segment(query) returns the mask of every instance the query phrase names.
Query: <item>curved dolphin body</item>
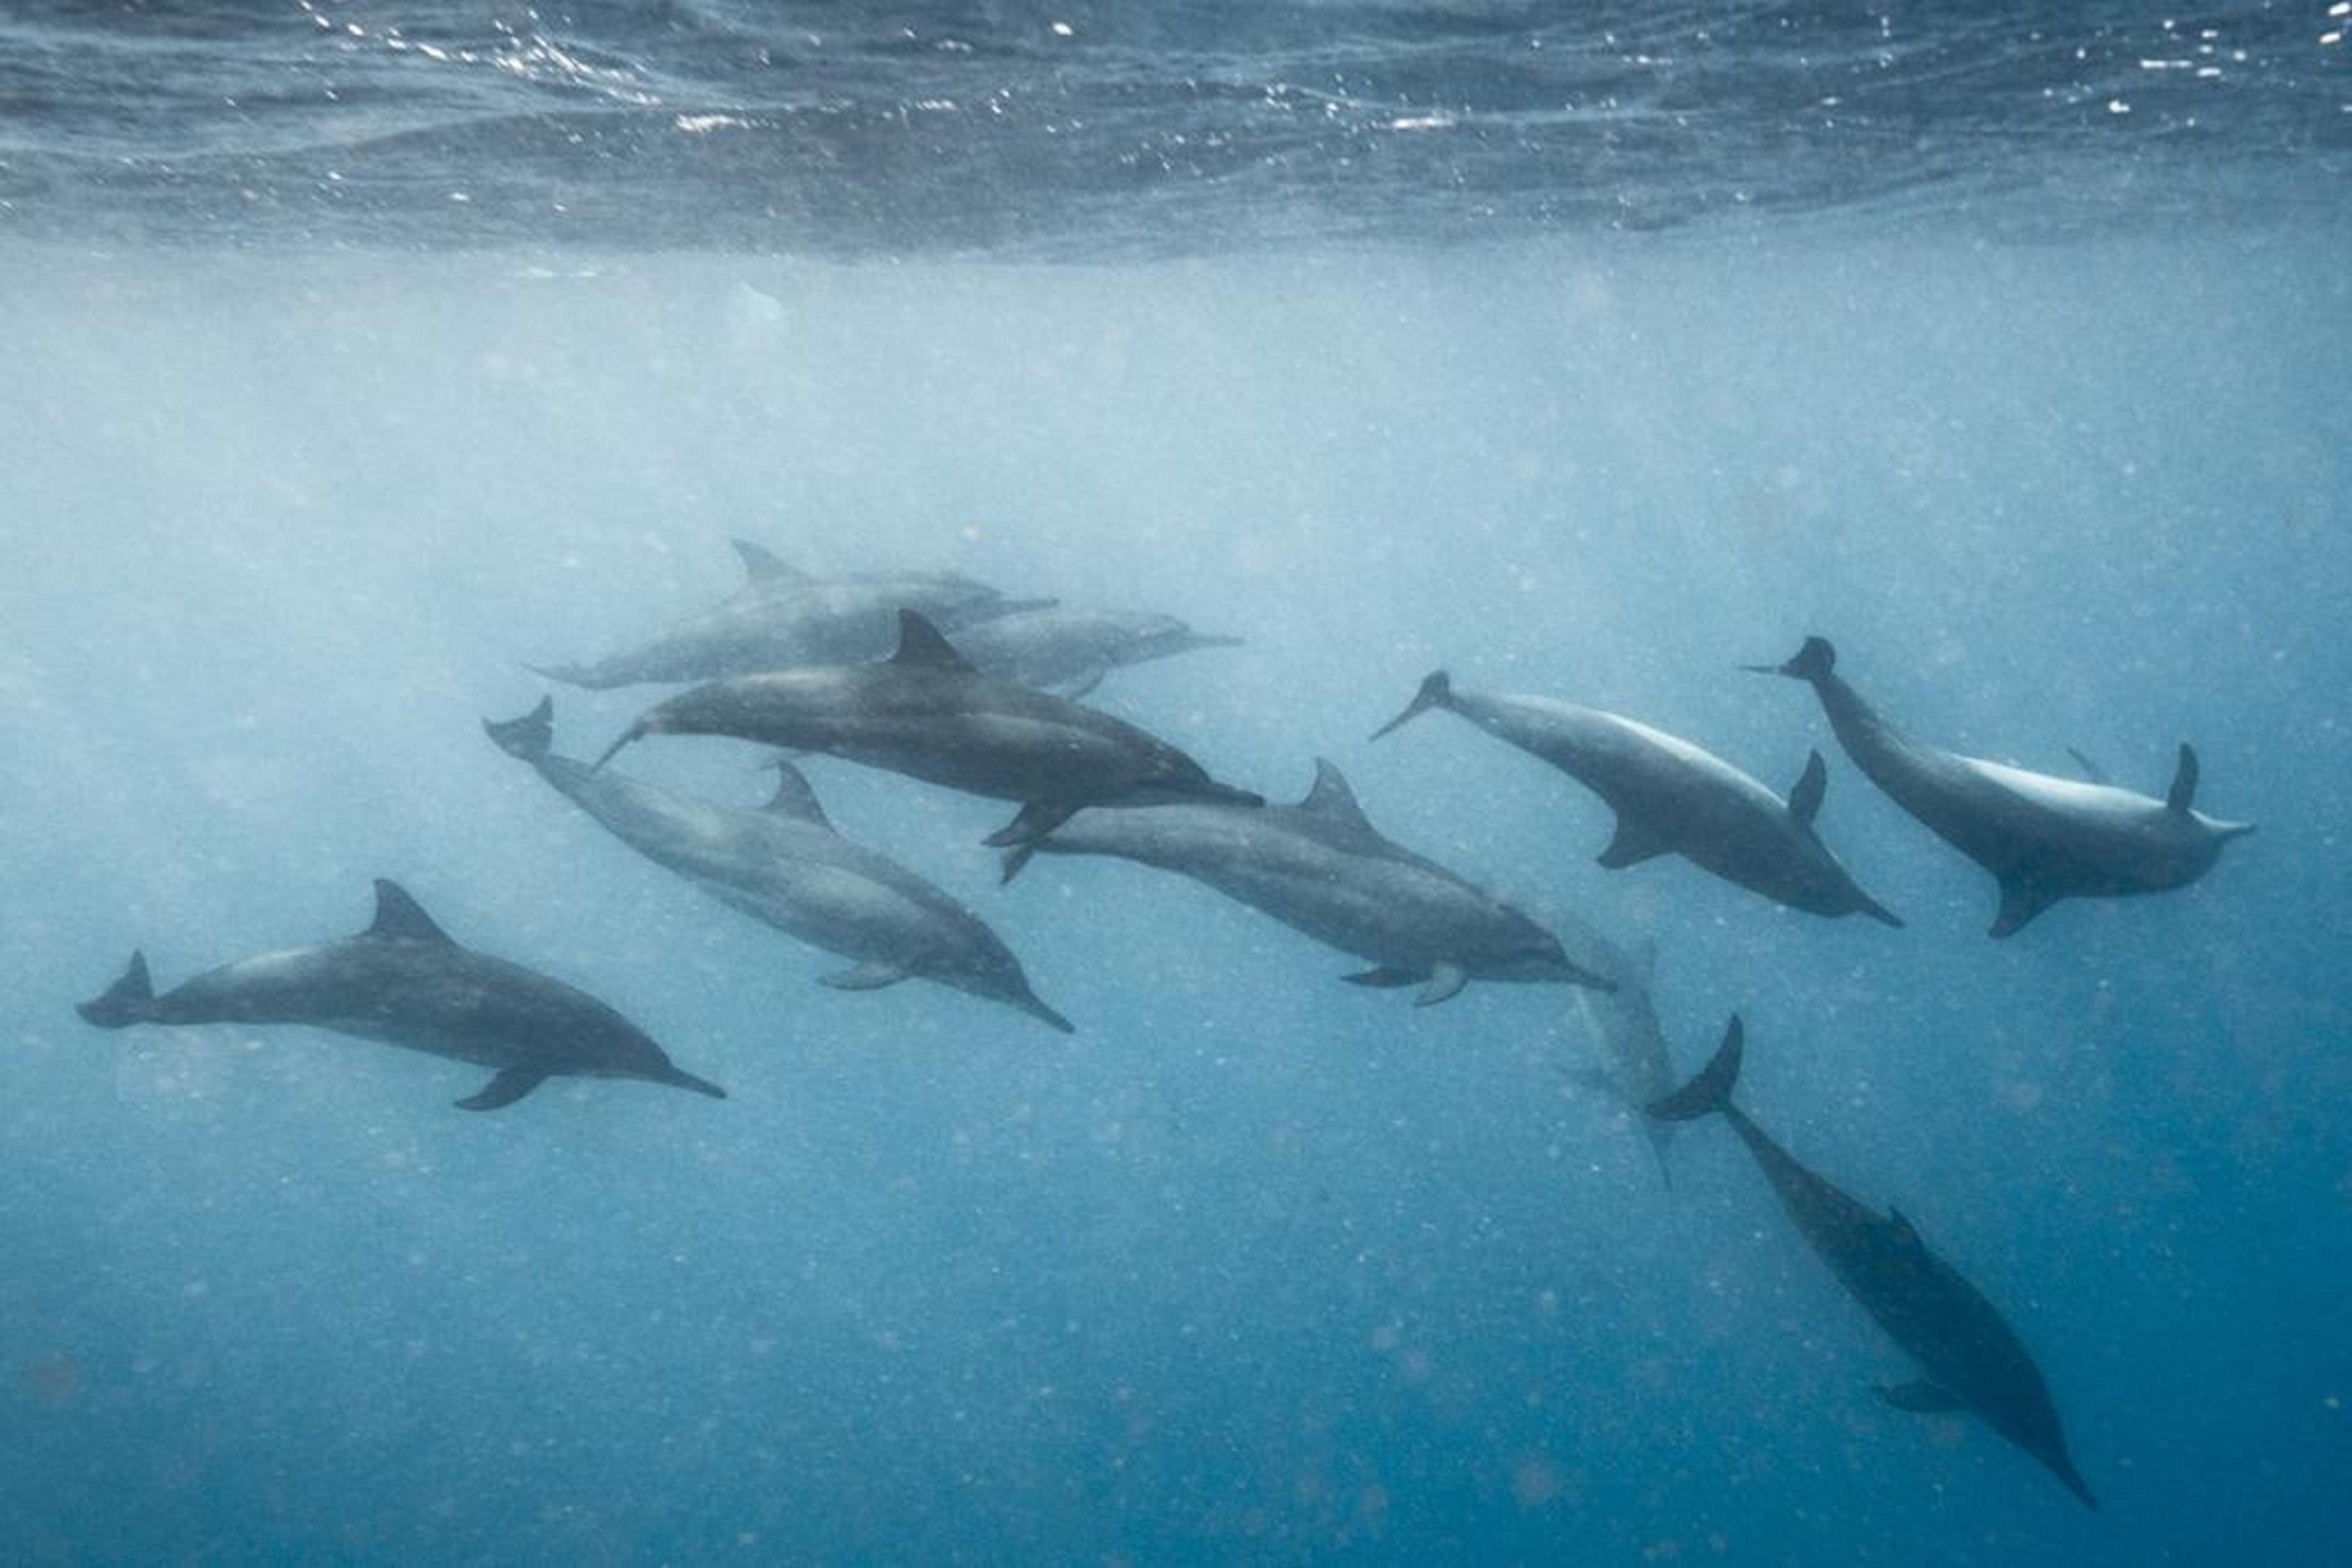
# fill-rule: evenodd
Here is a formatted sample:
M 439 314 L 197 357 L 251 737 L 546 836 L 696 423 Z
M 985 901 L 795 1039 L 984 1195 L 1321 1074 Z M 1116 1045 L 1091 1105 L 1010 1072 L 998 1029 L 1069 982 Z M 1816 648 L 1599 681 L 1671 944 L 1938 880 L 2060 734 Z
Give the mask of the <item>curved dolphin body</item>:
M 1655 945 L 1645 938 L 1630 953 L 1593 938 L 1598 972 L 1614 984 L 1611 990 L 1586 989 L 1574 993 L 1574 1009 L 1599 1043 L 1603 1064 L 1580 1078 L 1586 1085 L 1628 1107 L 1646 1135 L 1664 1177 L 1672 1185 L 1665 1155 L 1678 1124 L 1640 1114 L 1643 1108 L 1670 1093 L 1676 1085 L 1670 1052 L 1654 1010 L 1652 991 L 1655 965 Z
M 2054 777 L 1952 753 L 1919 743 L 1884 721 L 1835 671 L 1835 650 L 1825 639 L 1813 635 L 1786 664 L 1748 668 L 1805 681 L 1813 687 L 1851 760 L 1901 807 L 1994 876 L 2000 886 L 2000 905 L 1989 935 L 1996 938 L 2011 936 L 2060 899 L 2153 893 L 2186 885 L 2211 868 L 2227 841 L 2252 831 L 2254 825 L 2207 817 L 2191 807 L 2200 772 L 2194 750 L 2179 747 L 2176 775 L 2164 800 L 2108 785 Z
M 492 1110 L 515 1103 L 551 1076 L 634 1077 L 725 1099 L 723 1089 L 675 1067 L 659 1046 L 612 1008 L 573 988 L 515 964 L 459 946 L 438 927 L 408 894 L 390 880 L 377 879 L 375 920 L 358 936 L 311 947 L 257 956 L 200 975 L 159 997 L 153 993 L 143 955 L 135 952 L 124 975 L 102 996 L 77 1008 L 85 1021 L 110 1030 L 143 1022 L 174 1026 L 223 1022 L 305 1025 L 492 1067 L 497 1074 L 482 1091 L 455 1103 L 467 1110 Z
M 821 580 L 793 568 L 759 545 L 736 539 L 734 547 L 746 570 L 746 582 L 736 594 L 712 609 L 674 626 L 647 643 L 594 663 L 529 667 L 550 678 L 593 690 L 650 683 L 685 684 L 802 665 L 852 663 L 883 657 L 894 644 L 898 610 L 912 606 L 945 627 L 963 627 L 1005 614 L 1048 607 L 1051 600 L 1009 600 L 986 584 L 955 573 L 898 572 Z
M 964 905 L 886 856 L 838 836 L 799 769 L 778 758 L 779 787 L 764 811 L 725 810 L 552 753 L 552 701 L 545 699 L 530 715 L 484 727 L 491 738 L 631 848 L 689 881 L 718 900 L 808 944 L 852 959 L 855 967 L 823 982 L 843 990 L 876 989 L 915 976 L 1022 1009 L 1065 1033 L 1074 1026 L 1034 994 L 1019 962 L 995 934 Z
M 1339 768 L 1318 758 L 1315 785 L 1298 806 L 1251 810 L 1213 803 L 1168 805 L 1142 810 L 1082 811 L 1054 831 L 1013 849 L 1005 859 L 1004 880 L 1016 875 L 1033 853 L 1103 855 L 1125 859 L 1191 877 L 1330 946 L 1371 961 L 1375 968 L 1346 977 L 1353 984 L 1382 988 L 1423 984 L 1416 1006 L 1451 998 L 1471 979 L 1606 985 L 1605 979 L 1570 961 L 1554 936 L 1525 915 L 1447 870 L 1383 838 L 1368 821 Z
M 997 617 L 965 627 L 955 637 L 956 649 L 981 671 L 1029 687 L 1082 697 L 1113 670 L 1197 650 L 1240 646 L 1242 638 L 1198 633 L 1178 618 L 1158 613 L 1088 611 L 1050 606 Z
M 1721 1113 L 1746 1145 L 1803 1238 L 1852 1295 L 1921 1369 L 1922 1380 L 1876 1392 L 1895 1407 L 1928 1414 L 1967 1407 L 2001 1436 L 2041 1461 L 2085 1505 L 2096 1509 L 2096 1500 L 2070 1459 L 2060 1419 L 2040 1371 L 2009 1324 L 1979 1291 L 1928 1249 L 1907 1219 L 1891 1207 L 1884 1218 L 1794 1159 L 1730 1102 L 1742 1061 L 1742 1024 L 1735 1015 L 1714 1060 L 1688 1085 L 1648 1108 L 1651 1116 L 1677 1123 Z
M 1616 813 L 1616 831 L 1598 863 L 1612 870 L 1676 852 L 1706 870 L 1788 907 L 1832 917 L 1860 913 L 1898 928 L 1903 922 L 1864 892 L 1812 831 L 1826 786 L 1826 767 L 1816 752 L 1786 802 L 1741 770 L 1686 741 L 1616 715 L 1541 697 L 1458 693 L 1442 671 L 1426 677 L 1411 706 L 1374 735 L 1375 740 L 1431 708 L 1445 708 L 1560 769 L 1592 789 Z
M 1257 808 L 1263 798 L 1214 782 L 1192 758 L 1134 727 L 1072 702 L 980 674 L 921 614 L 901 611 L 901 643 L 892 659 L 876 664 L 782 671 L 710 683 L 665 701 L 642 715 L 597 760 L 598 768 L 625 745 L 652 734 L 726 735 L 788 749 L 823 752 L 971 793 L 1024 803 L 1015 821 L 983 841 L 1000 847 L 1034 840 L 1086 806 L 1139 806 L 1201 799 Z

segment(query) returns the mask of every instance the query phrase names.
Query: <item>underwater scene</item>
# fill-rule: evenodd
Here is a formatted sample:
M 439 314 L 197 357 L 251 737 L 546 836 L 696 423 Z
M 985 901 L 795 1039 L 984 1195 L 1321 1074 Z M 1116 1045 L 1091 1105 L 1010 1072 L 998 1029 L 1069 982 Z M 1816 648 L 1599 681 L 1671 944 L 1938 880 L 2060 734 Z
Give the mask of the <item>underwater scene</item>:
M 27 4 L 0 21 L 0 1561 L 32 1563 L 2289 1563 L 2340 1561 L 2352 1525 L 2352 998 L 2345 957 L 2352 818 L 2352 5 L 1859 7 L 1476 4 Z

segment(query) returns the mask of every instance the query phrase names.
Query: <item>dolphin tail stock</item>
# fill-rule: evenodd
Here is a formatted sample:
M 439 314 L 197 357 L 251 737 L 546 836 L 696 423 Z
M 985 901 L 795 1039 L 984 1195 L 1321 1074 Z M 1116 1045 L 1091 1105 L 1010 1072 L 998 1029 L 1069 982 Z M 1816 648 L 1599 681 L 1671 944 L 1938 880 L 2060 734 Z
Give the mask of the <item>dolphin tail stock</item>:
M 100 1028 L 117 1029 L 152 1019 L 154 995 L 143 952 L 134 951 L 122 976 L 97 998 L 77 1005 L 77 1011 L 86 1022 Z
M 1646 1115 L 1658 1121 L 1675 1122 L 1696 1120 L 1710 1114 L 1727 1113 L 1732 1110 L 1731 1093 L 1737 1083 L 1744 1051 L 1744 1024 L 1737 1013 L 1729 1020 L 1721 1044 L 1711 1061 L 1684 1087 L 1643 1107 Z
M 1370 739 L 1378 740 L 1426 711 L 1452 706 L 1453 696 L 1448 672 L 1439 670 L 1425 677 L 1411 702 L 1398 716 L 1373 732 Z
M 483 721 L 484 731 L 499 747 L 510 755 L 526 761 L 535 761 L 549 755 L 552 742 L 552 697 L 544 696 L 529 714 L 504 721 Z
M 1826 678 L 1833 673 L 1836 656 L 1833 645 L 1827 640 L 1816 634 L 1808 636 L 1796 654 L 1780 664 L 1748 664 L 1740 667 L 1751 673 L 1777 674 L 1809 682 L 1817 682 Z

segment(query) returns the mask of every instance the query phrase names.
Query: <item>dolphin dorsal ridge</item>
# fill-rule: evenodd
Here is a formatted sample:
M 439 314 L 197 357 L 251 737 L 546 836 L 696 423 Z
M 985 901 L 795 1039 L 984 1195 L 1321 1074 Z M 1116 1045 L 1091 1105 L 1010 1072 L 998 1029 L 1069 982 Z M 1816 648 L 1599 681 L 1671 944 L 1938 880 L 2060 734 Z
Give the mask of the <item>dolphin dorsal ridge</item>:
M 1792 817 L 1800 823 L 1810 827 L 1818 814 L 1825 794 L 1827 779 L 1825 761 L 1818 749 L 1810 751 L 1808 763 L 1788 799 L 1788 808 Z
M 374 883 L 377 901 L 375 918 L 363 936 L 370 938 L 425 941 L 456 946 L 455 941 L 439 927 L 408 893 L 390 879 L 377 878 Z
M 2185 813 L 2191 809 L 2200 776 L 2200 764 L 2196 754 L 2190 746 L 2183 742 L 2179 747 L 2176 773 L 2168 789 L 2166 803 L 2169 810 Z
M 772 762 L 779 776 L 776 789 L 764 808 L 766 811 L 831 831 L 835 830 L 807 779 L 793 763 L 780 755 Z
M 1367 834 L 1376 834 L 1341 771 L 1327 758 L 1315 758 L 1316 778 L 1299 808 Z
M 752 541 L 738 538 L 730 541 L 745 570 L 747 580 L 753 582 L 801 582 L 809 580 L 808 574 L 786 562 L 764 547 Z
M 925 667 L 972 674 L 980 673 L 947 639 L 934 623 L 916 611 L 902 608 L 899 612 L 900 642 L 889 663 L 899 665 Z

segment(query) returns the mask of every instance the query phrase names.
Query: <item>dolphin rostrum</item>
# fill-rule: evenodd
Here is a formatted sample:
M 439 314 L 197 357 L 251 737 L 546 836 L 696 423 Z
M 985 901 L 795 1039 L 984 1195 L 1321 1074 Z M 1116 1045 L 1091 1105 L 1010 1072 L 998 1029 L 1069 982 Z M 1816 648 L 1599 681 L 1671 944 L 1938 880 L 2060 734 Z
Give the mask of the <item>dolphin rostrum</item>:
M 1047 607 L 997 617 L 960 629 L 954 639 L 957 649 L 981 671 L 1021 685 L 1076 698 L 1087 695 L 1110 671 L 1192 651 L 1242 645 L 1241 638 L 1198 633 L 1178 618 L 1158 613 L 1110 612 Z
M 778 758 L 778 789 L 764 810 L 726 810 L 553 753 L 552 704 L 544 698 L 530 715 L 484 726 L 490 737 L 627 845 L 730 905 L 811 945 L 851 959 L 855 967 L 823 982 L 843 990 L 872 990 L 916 976 L 1017 1008 L 1066 1033 L 1073 1025 L 1034 995 L 1017 959 L 991 929 L 961 903 L 885 856 L 839 836 L 798 768 Z
M 2168 796 L 2161 800 L 2105 783 L 2077 781 L 1958 755 L 1922 744 L 1884 721 L 1835 671 L 1835 650 L 1826 639 L 1812 635 L 1785 664 L 1746 667 L 1805 681 L 1813 687 L 1851 760 L 1902 808 L 1997 878 L 2001 902 L 1989 935 L 2006 938 L 2063 898 L 2126 895 L 2169 890 L 2195 881 L 2214 864 L 2225 841 L 2252 831 L 2254 825 L 2210 818 L 2192 809 L 2200 768 L 2195 752 L 2183 743 Z
M 1215 803 L 1180 803 L 1142 810 L 1082 811 L 1057 828 L 1009 851 L 1003 874 L 1009 882 L 1035 852 L 1114 856 L 1190 876 L 1337 949 L 1370 960 L 1377 967 L 1346 978 L 1369 987 L 1423 986 L 1415 1005 L 1428 1006 L 1454 997 L 1470 979 L 1559 982 L 1605 987 L 1607 980 L 1570 960 L 1556 938 L 1529 917 L 1444 868 L 1385 839 L 1368 821 L 1339 768 L 1318 758 L 1315 784 L 1298 806 L 1248 810 Z
M 787 670 L 709 683 L 660 703 L 638 718 L 597 760 L 597 768 L 634 740 L 654 734 L 727 735 L 787 749 L 823 752 L 974 794 L 1024 803 L 1014 821 L 983 841 L 997 848 L 1033 840 L 1086 806 L 1140 806 L 1191 799 L 1259 808 L 1263 798 L 1214 781 L 1188 756 L 1139 728 L 1072 702 L 981 674 L 919 612 L 901 610 L 899 648 L 890 659 L 874 664 Z
M 956 573 L 896 572 L 819 579 L 793 568 L 757 544 L 740 539 L 732 542 L 746 571 L 746 582 L 734 596 L 635 648 L 590 664 L 529 667 L 551 678 L 594 690 L 649 683 L 690 683 L 800 665 L 851 663 L 883 657 L 893 644 L 899 608 L 914 607 L 945 627 L 963 627 L 1001 615 L 1051 607 L 1053 600 L 1010 600 L 988 585 Z
M 1622 716 L 1543 697 L 1456 692 L 1443 671 L 1428 675 L 1409 706 L 1373 735 L 1375 740 L 1431 708 L 1446 708 L 1575 778 L 1599 795 L 1616 815 L 1615 834 L 1598 862 L 1612 870 L 1677 852 L 1704 869 L 1789 907 L 1830 917 L 1860 913 L 1897 928 L 1904 923 L 1864 892 L 1815 833 L 1813 826 L 1826 787 L 1826 766 L 1815 752 L 1786 802 L 1751 777 L 1696 746 Z
M 492 1067 L 497 1073 L 481 1091 L 456 1104 L 482 1112 L 512 1104 L 552 1076 L 635 1077 L 725 1099 L 723 1089 L 674 1066 L 661 1048 L 615 1010 L 583 991 L 513 963 L 462 947 L 444 933 L 407 893 L 390 880 L 377 879 L 374 922 L 358 936 L 314 946 L 261 955 L 201 974 L 161 996 L 154 995 L 143 955 L 135 952 L 124 975 L 101 996 L 77 1008 L 86 1022 L 113 1030 L 142 1022 L 174 1026 L 223 1022 L 306 1025 Z
M 2097 1502 L 2069 1457 L 2060 1418 L 2038 1367 L 2008 1323 L 1979 1291 L 1928 1249 L 1912 1224 L 1892 1207 L 1884 1218 L 1799 1163 L 1750 1120 L 1731 1100 L 1742 1061 L 1743 1025 L 1735 1015 L 1714 1060 L 1685 1087 L 1647 1108 L 1651 1116 L 1675 1123 L 1721 1113 L 1746 1145 L 1804 1239 L 1854 1299 L 1920 1368 L 1921 1380 L 1876 1391 L 1891 1406 L 1921 1413 L 1971 1409 L 2002 1437 L 2044 1464 L 2086 1507 Z

